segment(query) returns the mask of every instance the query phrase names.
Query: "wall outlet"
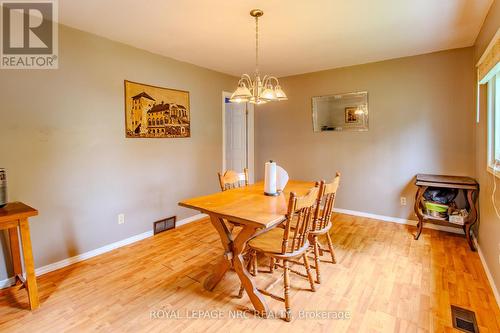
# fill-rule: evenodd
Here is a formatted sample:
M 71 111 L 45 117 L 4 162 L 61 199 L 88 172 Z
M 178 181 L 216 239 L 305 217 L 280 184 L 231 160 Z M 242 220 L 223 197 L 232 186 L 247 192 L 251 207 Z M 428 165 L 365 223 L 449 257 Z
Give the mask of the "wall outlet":
M 400 202 L 401 206 L 406 206 L 407 202 L 406 197 L 400 197 Z
M 125 215 L 123 214 L 119 214 L 118 217 L 118 224 L 124 224 L 125 222 Z

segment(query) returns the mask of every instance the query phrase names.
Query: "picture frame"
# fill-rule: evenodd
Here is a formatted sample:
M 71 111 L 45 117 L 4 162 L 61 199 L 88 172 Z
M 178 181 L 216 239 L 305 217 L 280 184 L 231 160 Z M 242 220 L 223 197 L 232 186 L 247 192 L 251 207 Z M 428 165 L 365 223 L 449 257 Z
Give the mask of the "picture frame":
M 188 91 L 173 89 L 125 80 L 124 83 L 125 115 L 125 133 L 127 138 L 188 138 L 191 136 L 190 125 L 191 120 L 190 111 L 190 99 Z
M 356 107 L 345 107 L 345 123 L 351 124 L 354 123 L 359 123 L 360 118 L 356 113 L 356 112 L 358 108 Z

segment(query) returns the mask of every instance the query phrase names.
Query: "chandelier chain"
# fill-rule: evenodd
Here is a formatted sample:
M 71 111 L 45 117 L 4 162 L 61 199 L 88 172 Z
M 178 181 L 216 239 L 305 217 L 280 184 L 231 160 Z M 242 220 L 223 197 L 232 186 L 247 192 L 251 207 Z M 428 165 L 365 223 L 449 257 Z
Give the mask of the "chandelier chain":
M 258 17 L 255 17 L 256 23 L 256 72 L 258 75 L 259 71 L 259 38 L 258 21 Z

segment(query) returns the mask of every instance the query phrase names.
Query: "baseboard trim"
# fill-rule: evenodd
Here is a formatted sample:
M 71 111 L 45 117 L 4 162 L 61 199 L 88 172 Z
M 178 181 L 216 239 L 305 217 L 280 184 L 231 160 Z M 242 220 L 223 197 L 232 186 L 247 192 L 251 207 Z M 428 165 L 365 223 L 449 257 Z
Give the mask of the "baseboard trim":
M 121 240 L 87 252 L 41 267 L 35 269 L 36 277 L 65 267 L 70 265 L 99 255 L 127 245 L 131 244 L 149 237 L 153 236 L 153 231 L 152 230 Z M 176 224 L 177 227 L 188 224 L 207 217 L 209 215 L 203 214 L 199 214 L 180 220 Z M 0 280 L 0 289 L 6 288 L 12 286 L 15 281 L 15 277 L 11 277 L 4 280 Z
M 496 286 L 492 275 L 489 269 L 480 246 L 475 236 L 473 236 L 473 240 L 477 250 L 480 259 L 483 267 L 486 273 L 487 278 L 496 300 L 497 304 L 500 309 L 500 294 Z
M 9 287 L 15 284 L 15 279 L 16 278 L 12 277 L 4 280 L 2 280 L 0 282 L 0 289 L 8 288 Z
M 369 218 L 379 220 L 385 222 L 389 222 L 408 225 L 416 226 L 419 221 L 387 216 L 368 213 L 338 208 L 334 208 L 334 212 L 350 215 Z M 449 232 L 459 234 L 464 234 L 463 230 L 456 228 L 425 223 L 423 227 L 424 228 L 436 230 Z
M 205 214 L 200 213 L 200 214 L 195 215 L 181 220 L 176 223 L 176 227 L 177 227 L 190 223 L 197 221 L 204 218 L 207 218 L 208 216 L 209 215 Z

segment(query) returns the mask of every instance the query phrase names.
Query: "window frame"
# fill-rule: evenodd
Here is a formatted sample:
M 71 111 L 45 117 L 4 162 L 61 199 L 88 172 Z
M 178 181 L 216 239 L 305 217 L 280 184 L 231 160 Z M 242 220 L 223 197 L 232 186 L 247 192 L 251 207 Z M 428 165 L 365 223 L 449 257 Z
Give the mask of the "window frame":
M 500 178 L 500 167 L 500 72 L 496 72 L 487 83 L 487 121 L 488 119 L 487 128 L 487 170 Z

